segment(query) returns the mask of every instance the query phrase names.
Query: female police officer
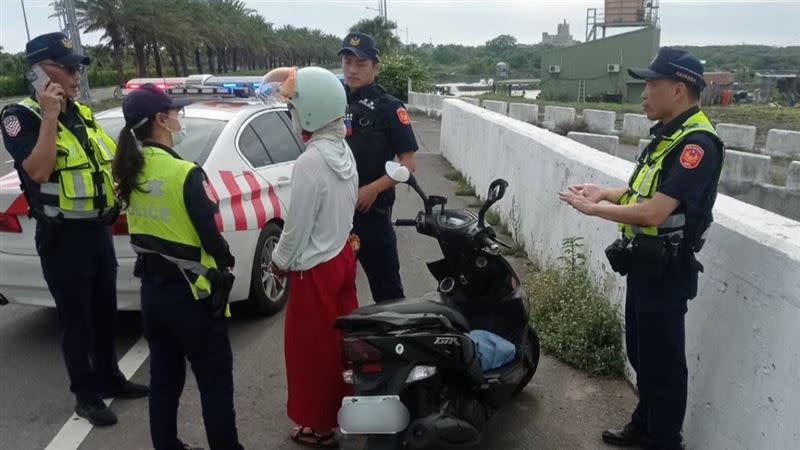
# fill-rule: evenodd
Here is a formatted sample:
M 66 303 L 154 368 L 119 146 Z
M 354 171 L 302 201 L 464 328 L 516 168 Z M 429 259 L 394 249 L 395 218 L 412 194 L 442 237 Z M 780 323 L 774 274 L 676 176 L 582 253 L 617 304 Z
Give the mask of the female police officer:
M 204 421 L 210 448 L 225 450 L 242 448 L 238 441 L 233 400 L 232 353 L 223 317 L 211 307 L 215 292 L 220 288 L 220 268 L 230 268 L 235 264 L 227 244 L 215 225 L 216 199 L 208 187 L 204 172 L 192 162 L 184 161 L 172 148 L 183 135 L 179 112 L 187 102 L 176 102 L 152 85 L 145 85 L 125 98 L 123 105 L 125 125 L 120 134 L 117 153 L 113 163 L 113 174 L 119 185 L 119 195 L 126 209 L 132 244 L 138 256 L 135 274 L 142 279 L 141 295 L 144 332 L 150 346 L 151 366 L 150 423 L 153 446 L 158 450 L 187 448 L 177 437 L 177 409 L 185 378 L 185 357 L 190 361 L 200 389 Z

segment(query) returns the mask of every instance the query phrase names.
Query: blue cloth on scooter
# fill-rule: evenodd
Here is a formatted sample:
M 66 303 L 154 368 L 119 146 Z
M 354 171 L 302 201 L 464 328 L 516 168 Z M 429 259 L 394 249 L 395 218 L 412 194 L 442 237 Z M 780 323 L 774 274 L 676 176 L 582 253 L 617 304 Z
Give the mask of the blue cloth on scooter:
M 483 330 L 473 330 L 467 334 L 472 339 L 475 344 L 480 361 L 481 367 L 484 372 L 499 368 L 510 363 L 515 359 L 516 351 L 514 344 L 503 338 L 493 333 Z

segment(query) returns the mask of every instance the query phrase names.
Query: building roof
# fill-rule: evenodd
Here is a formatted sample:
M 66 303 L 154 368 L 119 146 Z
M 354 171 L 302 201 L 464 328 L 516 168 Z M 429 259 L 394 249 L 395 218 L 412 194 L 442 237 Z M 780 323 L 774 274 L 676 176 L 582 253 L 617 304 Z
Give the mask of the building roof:
M 707 72 L 703 74 L 707 85 L 729 85 L 735 83 L 735 77 L 733 73 L 729 72 Z

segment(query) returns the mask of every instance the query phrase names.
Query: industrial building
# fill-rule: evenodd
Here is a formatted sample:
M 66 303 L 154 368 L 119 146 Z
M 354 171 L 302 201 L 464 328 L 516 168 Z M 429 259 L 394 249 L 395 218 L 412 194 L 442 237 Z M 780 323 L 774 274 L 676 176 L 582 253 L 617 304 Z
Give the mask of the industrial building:
M 548 50 L 542 55 L 541 91 L 540 98 L 548 100 L 571 101 L 601 101 L 638 103 L 644 88 L 644 82 L 630 78 L 627 72 L 628 67 L 647 67 L 657 53 L 660 46 L 660 30 L 658 22 L 658 0 L 605 0 L 605 10 L 587 9 L 586 42 L 575 46 Z M 606 28 L 631 28 L 633 31 L 606 37 Z

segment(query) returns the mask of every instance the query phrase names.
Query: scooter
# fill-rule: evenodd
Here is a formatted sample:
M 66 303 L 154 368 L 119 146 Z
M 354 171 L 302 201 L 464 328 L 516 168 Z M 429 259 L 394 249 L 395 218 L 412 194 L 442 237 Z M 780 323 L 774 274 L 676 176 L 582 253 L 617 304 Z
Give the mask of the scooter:
M 342 342 L 345 381 L 353 385 L 355 395 L 344 398 L 338 417 L 341 431 L 346 436 L 366 436 L 366 450 L 431 450 L 476 448 L 480 443 L 481 429 L 497 410 L 522 391 L 531 380 L 538 366 L 540 351 L 539 338 L 529 319 L 530 304 L 518 276 L 499 250 L 504 244 L 497 239 L 495 230 L 485 223 L 486 211 L 504 196 L 508 183 L 500 178 L 491 184 L 486 201 L 477 214 L 469 210 L 446 210 L 446 197 L 426 195 L 408 169 L 394 162 L 386 164 L 387 173 L 394 181 L 410 185 L 424 201 L 424 209 L 412 220 L 396 220 L 395 225 L 414 227 L 418 233 L 437 239 L 444 258 L 426 265 L 439 284 L 437 291 L 417 299 L 406 299 L 362 307 L 337 321 L 337 328 L 344 332 Z M 501 367 L 482 367 L 481 341 L 472 338 L 473 329 L 488 333 L 512 348 L 513 358 Z

